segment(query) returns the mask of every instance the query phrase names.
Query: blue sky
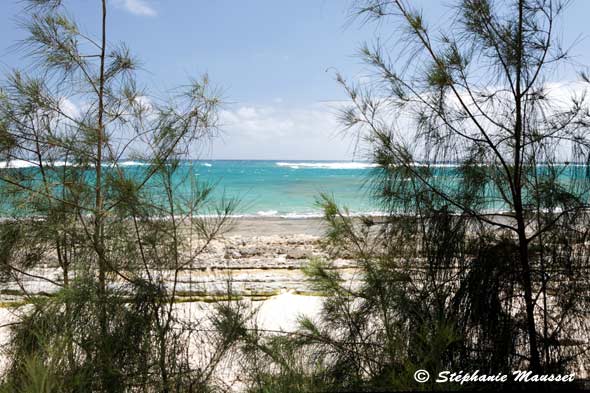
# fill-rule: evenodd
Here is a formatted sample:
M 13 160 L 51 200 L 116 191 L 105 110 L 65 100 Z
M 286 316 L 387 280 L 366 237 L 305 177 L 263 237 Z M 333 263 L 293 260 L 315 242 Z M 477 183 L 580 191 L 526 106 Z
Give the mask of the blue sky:
M 352 0 L 214 0 L 111 0 L 109 6 L 109 42 L 125 41 L 140 59 L 144 69 L 140 76 L 141 82 L 160 94 L 206 71 L 213 82 L 222 88 L 227 103 L 222 113 L 224 136 L 202 152 L 208 158 L 297 159 L 350 159 L 352 155 L 352 141 L 341 138 L 331 102 L 346 100 L 346 96 L 334 79 L 336 69 L 351 79 L 359 79 L 368 72 L 354 55 L 363 41 L 370 41 L 380 33 L 388 32 L 387 26 L 363 26 L 350 20 Z M 15 22 L 23 5 L 21 1 L 3 0 L 0 4 L 0 70 L 5 71 L 22 65 L 24 60 L 10 46 L 23 37 L 25 33 L 17 28 Z M 590 1 L 577 0 L 569 8 L 561 31 L 565 45 L 581 37 L 573 52 L 578 63 L 590 64 L 590 43 L 587 34 L 586 18 L 590 13 Z M 71 13 L 89 33 L 98 27 L 98 2 L 94 0 L 70 0 L 65 2 Z M 450 14 L 446 1 L 423 0 L 417 2 L 432 23 L 443 23 Z M 558 77 L 571 81 L 575 76 L 565 73 Z

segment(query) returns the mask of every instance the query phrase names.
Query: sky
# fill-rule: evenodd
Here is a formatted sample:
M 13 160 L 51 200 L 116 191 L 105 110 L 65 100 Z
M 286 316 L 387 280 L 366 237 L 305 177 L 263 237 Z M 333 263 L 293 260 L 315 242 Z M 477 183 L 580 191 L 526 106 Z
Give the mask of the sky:
M 224 104 L 221 113 L 222 136 L 199 151 L 205 159 L 258 159 L 349 160 L 354 158 L 354 139 L 343 137 L 336 116 L 338 105 L 348 97 L 334 78 L 337 71 L 351 80 L 360 80 L 371 73 L 356 55 L 361 44 L 392 33 L 390 27 L 363 24 L 351 18 L 353 0 L 214 0 L 110 0 L 108 12 L 109 43 L 126 42 L 141 62 L 140 83 L 161 95 L 204 73 L 223 91 Z M 1 0 L 0 5 L 0 71 L 4 73 L 26 63 L 14 46 L 15 42 L 25 37 L 26 33 L 17 27 L 16 21 L 22 17 L 22 0 Z M 577 63 L 590 64 L 590 43 L 586 18 L 590 13 L 590 1 L 580 0 L 572 2 L 559 29 L 565 45 L 576 43 L 573 52 Z M 94 33 L 98 29 L 99 2 L 95 0 L 65 0 L 69 12 L 87 32 Z M 430 24 L 444 23 L 452 12 L 448 6 L 450 0 L 416 0 Z M 575 79 L 575 75 L 566 73 L 558 76 L 566 81 Z

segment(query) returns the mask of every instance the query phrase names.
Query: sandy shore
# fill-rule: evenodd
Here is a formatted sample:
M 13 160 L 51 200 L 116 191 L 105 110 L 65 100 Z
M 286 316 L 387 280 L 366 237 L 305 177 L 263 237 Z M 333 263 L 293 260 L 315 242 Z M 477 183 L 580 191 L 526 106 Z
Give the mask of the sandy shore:
M 327 228 L 321 218 L 294 219 L 274 218 L 240 218 L 235 221 L 231 229 L 221 238 L 216 240 L 197 258 L 193 264 L 179 274 L 176 288 L 178 295 L 186 300 L 211 300 L 227 294 L 228 281 L 232 286 L 232 292 L 236 295 L 257 300 L 264 300 L 283 293 L 302 295 L 310 295 L 315 293 L 311 281 L 301 270 L 313 258 L 330 258 L 321 246 L 321 237 Z M 28 293 L 37 294 L 51 293 L 57 290 L 56 286 L 40 278 L 22 276 L 21 283 Z M 22 287 L 15 281 L 4 283 L 0 291 L 0 302 L 6 305 L 22 300 Z M 58 282 L 62 280 L 60 268 L 49 265 L 29 271 L 36 277 L 46 277 Z M 343 259 L 333 260 L 335 268 L 339 269 L 344 277 L 354 279 L 355 269 L 354 261 Z M 172 285 L 172 273 L 164 271 L 160 273 L 166 282 Z
M 311 281 L 301 270 L 312 258 L 328 257 L 319 242 L 326 228 L 320 218 L 295 219 L 273 218 L 242 218 L 236 220 L 232 228 L 221 239 L 215 240 L 190 268 L 181 272 L 177 286 L 178 302 L 176 306 L 179 315 L 188 318 L 206 317 L 212 305 L 211 301 L 227 294 L 227 285 L 231 280 L 232 292 L 257 311 L 255 320 L 261 329 L 294 331 L 299 316 L 304 315 L 316 317 L 321 307 L 322 298 L 317 296 Z M 0 289 L 0 326 L 0 349 L 9 339 L 9 324 L 19 320 L 19 316 L 27 307 L 21 307 L 23 298 L 21 288 L 17 282 L 6 282 Z M 40 295 L 57 291 L 57 287 L 41 279 L 23 277 L 21 283 L 27 292 Z M 61 280 L 61 271 L 52 265 L 30 270 L 35 276 L 47 277 L 57 281 Z M 355 266 L 352 260 L 334 260 L 334 266 L 339 269 L 344 277 L 354 281 Z M 237 370 L 232 367 L 223 367 L 220 372 L 227 375 L 223 380 L 234 381 Z M 7 360 L 0 351 L 0 369 L 5 366 Z M 232 389 L 240 390 L 238 382 Z M 170 273 L 162 272 L 164 277 Z M 169 286 L 172 281 L 168 279 Z
M 221 238 L 213 242 L 191 267 L 181 272 L 176 287 L 179 302 L 174 305 L 181 318 L 206 320 L 214 301 L 225 297 L 230 280 L 233 294 L 240 298 L 242 302 L 256 312 L 255 323 L 260 329 L 294 331 L 299 317 L 305 315 L 314 319 L 318 317 L 324 299 L 314 290 L 313 282 L 300 270 L 314 258 L 328 258 L 344 279 L 353 286 L 360 284 L 357 267 L 353 259 L 330 259 L 321 245 L 321 238 L 327 228 L 320 218 L 295 219 L 273 218 L 242 218 L 236 220 L 232 229 Z M 18 321 L 20 313 L 26 311 L 26 307 L 13 307 L 22 304 L 23 297 L 19 294 L 20 288 L 16 281 L 3 284 L 0 299 L 4 307 L 0 307 L 0 335 L 0 349 L 9 339 L 9 323 Z M 230 385 L 232 390 L 241 391 L 239 367 L 224 364 L 219 371 L 219 377 Z M 54 292 L 57 288 L 40 279 L 26 278 L 22 283 L 28 292 L 40 294 Z M 53 266 L 32 270 L 35 275 L 60 280 L 60 271 Z M 0 369 L 5 366 L 7 360 L 0 351 Z M 165 282 L 172 283 L 171 277 L 162 272 Z
M 307 235 L 320 237 L 324 234 L 326 227 L 324 220 L 321 218 L 309 218 L 293 219 L 268 217 L 262 217 L 258 218 L 238 218 L 227 236 L 241 236 L 245 237 L 254 236 L 278 236 L 301 235 Z

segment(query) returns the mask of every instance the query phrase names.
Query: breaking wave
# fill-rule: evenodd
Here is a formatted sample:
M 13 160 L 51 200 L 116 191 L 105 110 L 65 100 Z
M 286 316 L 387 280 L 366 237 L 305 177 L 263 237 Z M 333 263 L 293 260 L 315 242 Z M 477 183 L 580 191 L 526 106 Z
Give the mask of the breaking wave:
M 40 163 L 38 161 L 16 160 L 11 160 L 9 161 L 0 161 L 0 169 L 16 169 L 29 168 L 40 167 Z M 60 161 L 42 161 L 41 164 L 48 167 L 58 167 L 69 166 L 74 167 L 78 165 L 72 162 Z M 124 167 L 133 166 L 146 166 L 151 164 L 143 162 L 135 161 L 123 161 L 118 163 L 118 166 Z M 112 167 L 113 163 L 105 162 L 102 166 L 108 167 Z M 90 164 L 89 166 L 95 166 Z
M 299 162 L 276 162 L 276 165 L 280 167 L 285 167 L 293 169 L 309 168 L 324 169 L 345 169 L 349 170 L 354 169 L 366 169 L 370 168 L 377 167 L 377 164 L 358 162 L 307 162 L 303 163 Z

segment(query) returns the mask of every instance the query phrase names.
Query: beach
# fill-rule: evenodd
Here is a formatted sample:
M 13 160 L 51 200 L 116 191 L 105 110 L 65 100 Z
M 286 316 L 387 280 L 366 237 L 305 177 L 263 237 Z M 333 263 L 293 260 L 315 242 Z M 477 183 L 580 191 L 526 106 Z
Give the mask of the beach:
M 346 259 L 332 259 L 322 246 L 321 240 L 326 228 L 322 219 L 318 218 L 292 219 L 259 217 L 261 218 L 236 218 L 227 232 L 219 238 L 214 240 L 195 260 L 192 264 L 179 272 L 176 285 L 177 295 L 181 301 L 211 301 L 227 294 L 228 283 L 231 283 L 232 295 L 259 300 L 265 300 L 271 297 L 286 293 L 298 295 L 310 295 L 315 293 L 311 282 L 300 269 L 314 259 L 330 259 L 335 269 L 339 269 L 344 277 L 352 278 L 355 270 L 354 261 Z M 47 295 L 57 290 L 58 286 L 44 280 L 47 277 L 59 284 L 62 273 L 60 268 L 52 264 L 47 264 L 30 270 L 31 276 L 22 276 L 20 282 L 11 279 L 2 286 L 0 301 L 6 305 L 16 304 L 23 299 L 23 288 L 28 294 Z M 168 285 L 172 286 L 172 271 L 162 270 L 158 272 Z
M 262 329 L 292 331 L 296 329 L 298 318 L 304 315 L 314 318 L 320 312 L 323 297 L 313 289 L 313 284 L 300 269 L 312 259 L 328 257 L 321 247 L 321 237 L 326 228 L 320 218 L 295 219 L 275 218 L 237 218 L 226 234 L 213 242 L 191 267 L 182 271 L 178 276 L 176 310 L 181 318 L 207 320 L 216 301 L 225 300 L 229 283 L 235 298 L 257 313 L 252 323 Z M 0 347 L 9 341 L 11 323 L 18 321 L 20 314 L 28 308 L 20 286 L 16 281 L 8 281 L 1 291 L 0 319 L 4 322 L 0 329 Z M 21 284 L 29 294 L 43 296 L 50 295 L 59 288 L 39 278 L 23 277 Z M 54 266 L 33 269 L 29 272 L 39 277 L 46 277 L 59 282 L 61 271 Z M 351 260 L 335 259 L 333 264 L 345 277 L 353 279 L 355 265 Z M 239 368 L 224 365 L 220 370 L 234 390 L 239 390 L 240 384 L 235 382 Z M 168 277 L 167 285 L 172 285 L 171 272 L 161 271 L 162 276 Z M 0 355 L 0 369 L 5 366 L 7 359 Z M 196 349 L 194 356 L 198 357 L 200 352 Z
M 590 389 L 590 96 L 589 48 L 580 39 L 590 2 L 580 7 L 565 0 L 452 0 L 447 2 L 355 0 L 351 2 L 179 2 L 151 0 L 96 0 L 83 2 L 54 0 L 0 1 L 5 20 L 1 37 L 4 70 L 0 86 L 0 392 L 246 392 L 528 390 Z
M 318 217 L 302 218 L 263 217 L 262 217 L 243 217 L 235 220 L 234 224 L 227 234 L 227 236 L 234 237 L 287 236 L 299 236 L 301 235 L 313 237 L 320 237 L 325 233 L 326 227 L 324 220 Z

